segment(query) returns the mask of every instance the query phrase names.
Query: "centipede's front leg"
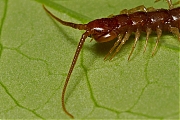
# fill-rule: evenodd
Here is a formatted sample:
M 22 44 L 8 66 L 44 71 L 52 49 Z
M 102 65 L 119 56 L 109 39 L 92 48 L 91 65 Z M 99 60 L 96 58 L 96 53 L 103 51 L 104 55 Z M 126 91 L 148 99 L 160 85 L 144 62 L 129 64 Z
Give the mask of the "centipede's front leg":
M 122 33 L 118 35 L 118 39 L 117 40 L 114 44 L 113 46 L 108 53 L 104 58 L 104 60 L 106 60 L 108 56 L 112 53 L 121 42 L 123 37 L 124 37 L 124 33 Z
M 128 30 L 125 34 L 123 39 L 122 39 L 120 44 L 118 46 L 113 54 L 110 58 L 111 61 L 113 57 L 118 53 L 121 48 L 129 38 L 132 32 L 131 30 Z

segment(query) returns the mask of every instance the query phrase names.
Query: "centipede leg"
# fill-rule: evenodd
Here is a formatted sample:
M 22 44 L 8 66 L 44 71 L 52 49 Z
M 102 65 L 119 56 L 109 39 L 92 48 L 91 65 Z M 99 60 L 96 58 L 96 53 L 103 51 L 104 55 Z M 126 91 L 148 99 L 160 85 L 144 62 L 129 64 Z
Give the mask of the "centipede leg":
M 119 34 L 118 36 L 118 40 L 115 42 L 113 46 L 108 53 L 104 58 L 105 61 L 107 58 L 114 50 L 120 43 L 121 42 L 124 35 L 125 34 Z
M 149 38 L 150 33 L 151 35 L 152 29 L 151 28 L 147 28 L 146 31 L 147 35 L 146 36 L 146 40 L 144 48 L 144 51 L 143 54 L 146 50 L 147 45 Z
M 172 0 L 167 0 L 169 8 L 169 9 L 173 9 L 174 7 L 172 3 Z
M 180 36 L 179 29 L 175 27 L 171 27 L 170 29 L 170 33 L 171 32 L 177 36 L 179 41 L 180 41 Z
M 147 12 L 147 10 L 145 6 L 143 5 L 139 5 L 141 6 L 138 6 L 129 10 L 125 9 L 120 12 L 120 14 L 131 14 L 137 12 L 141 12 L 139 11 L 143 12 Z
M 172 5 L 175 6 L 179 4 L 180 4 L 180 1 L 178 1 Z
M 162 30 L 158 28 L 157 27 L 156 34 L 157 32 L 157 37 L 156 44 L 152 53 L 152 57 L 154 55 L 159 42 L 160 38 L 162 34 Z
M 141 12 L 139 11 L 143 12 L 147 12 L 147 10 L 145 6 L 143 5 L 139 5 L 141 6 L 138 6 L 129 10 L 128 9 L 128 14 L 131 14 L 137 12 Z
M 112 14 L 107 17 L 110 18 L 111 18 L 115 16 L 115 15 Z
M 133 47 L 132 45 L 132 49 L 129 55 L 128 60 L 129 60 L 136 46 L 138 40 L 140 36 L 140 32 L 138 28 L 135 34 L 135 41 Z
M 119 45 L 114 53 L 111 57 L 110 59 L 111 61 L 113 57 L 118 53 L 121 48 L 124 43 L 125 45 L 125 43 L 129 38 L 132 32 L 131 31 L 127 31 L 124 37 Z
M 147 10 L 147 12 L 151 12 L 156 10 L 156 9 L 152 7 L 148 7 Z
M 159 2 L 161 0 L 155 0 L 155 2 Z
M 126 9 L 122 9 L 124 10 L 120 11 L 120 14 L 128 14 L 128 10 Z
M 169 8 L 169 9 L 173 9 L 174 7 L 172 3 L 172 0 L 166 0 L 168 4 Z M 155 2 L 159 2 L 161 0 L 155 0 Z

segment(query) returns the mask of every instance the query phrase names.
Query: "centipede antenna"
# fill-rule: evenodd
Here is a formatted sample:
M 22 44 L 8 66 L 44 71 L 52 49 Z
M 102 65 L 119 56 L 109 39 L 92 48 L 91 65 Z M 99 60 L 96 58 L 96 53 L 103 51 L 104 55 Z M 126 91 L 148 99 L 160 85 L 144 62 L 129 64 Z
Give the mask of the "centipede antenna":
M 64 25 L 67 26 L 77 29 L 82 30 L 86 30 L 87 26 L 87 24 L 77 24 L 69 22 L 64 21 L 54 15 L 48 10 L 46 8 L 44 5 L 42 5 L 45 11 L 51 16 L 59 22 Z
M 77 47 L 76 51 L 74 55 L 73 62 L 72 60 L 71 67 L 70 68 L 65 82 L 62 93 L 62 107 L 65 113 L 71 117 L 72 118 L 74 118 L 74 116 L 68 112 L 65 106 L 65 102 L 64 101 L 66 89 L 71 75 L 77 60 L 80 52 L 84 43 L 85 40 L 88 36 L 88 32 L 85 32 L 82 36 Z

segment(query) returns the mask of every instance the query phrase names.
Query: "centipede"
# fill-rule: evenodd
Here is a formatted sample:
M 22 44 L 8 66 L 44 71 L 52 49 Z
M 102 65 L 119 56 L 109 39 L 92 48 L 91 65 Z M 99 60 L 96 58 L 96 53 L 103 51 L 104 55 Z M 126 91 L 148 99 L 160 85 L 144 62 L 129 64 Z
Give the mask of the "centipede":
M 113 40 L 116 39 L 115 43 L 104 58 L 104 60 L 112 60 L 129 38 L 131 34 L 135 34 L 134 43 L 132 47 L 131 51 L 128 57 L 128 61 L 130 58 L 134 50 L 142 32 L 146 33 L 146 38 L 144 47 L 144 51 L 145 53 L 146 49 L 148 43 L 149 37 L 152 32 L 156 32 L 157 36 L 154 48 L 152 52 L 152 56 L 155 54 L 157 47 L 163 32 L 169 32 L 173 34 L 178 38 L 178 39 L 180 43 L 180 31 L 179 33 L 180 25 L 180 7 L 176 7 L 174 6 L 180 3 L 180 1 L 174 4 L 173 5 L 172 0 L 166 0 L 166 1 L 168 5 L 169 9 L 156 9 L 152 7 L 147 8 L 143 5 L 127 10 L 127 9 L 122 10 L 119 15 L 110 15 L 110 16 L 106 18 L 96 19 L 86 24 L 78 24 L 62 20 L 53 14 L 43 5 L 44 10 L 53 18 L 59 22 L 63 25 L 71 27 L 75 29 L 81 30 L 85 30 L 81 37 L 77 47 L 71 64 L 66 78 L 62 92 L 61 100 L 62 106 L 63 111 L 71 118 L 75 118 L 74 117 L 66 108 L 65 103 L 65 95 L 66 91 L 70 78 L 75 66 L 78 59 L 78 57 L 85 41 L 87 37 L 89 37 L 100 43 L 104 42 L 108 42 Z M 154 1 L 157 2 L 161 0 L 159 0 Z

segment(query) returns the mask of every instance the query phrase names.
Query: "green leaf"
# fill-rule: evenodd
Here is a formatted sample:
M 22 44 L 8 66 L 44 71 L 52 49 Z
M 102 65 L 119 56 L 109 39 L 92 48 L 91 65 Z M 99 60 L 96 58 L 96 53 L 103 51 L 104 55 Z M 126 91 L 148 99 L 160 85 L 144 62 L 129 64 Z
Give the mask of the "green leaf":
M 77 23 L 87 23 L 92 20 L 108 16 L 112 14 L 119 14 L 120 10 L 133 8 L 139 5 L 145 5 L 146 7 L 163 8 L 168 8 L 166 2 L 161 1 L 157 3 L 153 1 L 129 0 L 65 0 L 58 1 L 56 0 L 37 0 L 33 1 L 27 0 L 0 0 L 0 79 L 0 118 L 8 119 L 12 118 L 29 119 L 47 119 L 70 118 L 64 112 L 61 107 L 61 94 L 66 77 L 78 43 L 83 31 L 76 30 L 62 25 L 54 20 L 42 9 L 42 3 L 55 15 L 64 20 Z M 134 35 L 129 39 L 112 61 L 104 61 L 103 59 L 113 45 L 114 41 L 106 43 L 97 43 L 94 41 L 90 43 L 89 37 L 84 45 L 70 80 L 65 97 L 66 106 L 68 111 L 73 114 L 75 118 L 100 118 L 123 119 L 134 118 L 139 119 L 143 118 L 148 119 L 171 119 L 173 118 L 178 119 L 179 115 L 179 64 L 180 44 L 176 37 L 171 34 L 163 34 L 156 53 L 152 58 L 151 54 L 155 44 L 156 35 L 155 34 L 150 37 L 146 52 L 143 55 L 143 50 L 146 35 L 142 34 L 140 39 L 130 60 L 127 60 L 134 41 Z

